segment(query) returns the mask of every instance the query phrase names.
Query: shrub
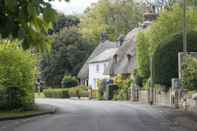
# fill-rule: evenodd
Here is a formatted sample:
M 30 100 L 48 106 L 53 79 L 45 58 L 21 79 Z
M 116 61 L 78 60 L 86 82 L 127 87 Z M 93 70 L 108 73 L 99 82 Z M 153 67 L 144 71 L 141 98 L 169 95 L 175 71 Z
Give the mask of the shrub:
M 164 39 L 158 48 L 155 52 L 153 56 L 153 82 L 156 84 L 164 85 L 169 87 L 171 84 L 171 79 L 173 78 L 177 78 L 178 76 L 178 52 L 180 52 L 183 50 L 182 37 L 182 33 L 178 33 Z M 187 47 L 188 51 L 195 52 L 197 51 L 197 32 L 190 32 L 189 34 L 188 32 L 188 36 L 187 43 L 188 41 Z
M 34 103 L 34 89 L 37 71 L 36 68 L 36 58 L 29 52 L 31 51 L 25 51 L 21 48 L 19 46 L 20 43 L 17 41 L 1 40 L 0 43 L 0 109 L 6 109 L 10 110 L 15 109 L 28 109 L 32 107 Z
M 106 84 L 106 81 L 105 83 L 106 80 L 98 80 L 97 83 L 98 89 L 96 95 L 96 99 L 99 100 L 103 100 L 104 98 L 104 92 Z
M 62 81 L 62 87 L 67 88 L 69 88 L 74 87 L 78 85 L 78 81 L 76 77 L 68 75 L 65 75 Z
M 52 98 L 69 98 L 69 93 L 68 89 L 62 89 L 58 88 L 60 89 L 56 89 L 48 88 L 50 89 L 45 89 L 43 93 L 44 93 L 45 97 Z
M 197 90 L 197 59 L 191 56 L 187 56 L 182 66 L 182 81 L 184 88 L 191 90 Z
M 114 100 L 128 100 L 129 98 L 128 89 L 124 88 L 126 89 L 120 89 L 114 94 L 113 99 Z

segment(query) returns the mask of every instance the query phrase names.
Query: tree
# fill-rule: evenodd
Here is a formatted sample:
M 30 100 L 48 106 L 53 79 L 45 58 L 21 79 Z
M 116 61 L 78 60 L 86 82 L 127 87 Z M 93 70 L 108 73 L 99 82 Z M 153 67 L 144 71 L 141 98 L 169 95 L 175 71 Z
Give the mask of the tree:
M 31 0 L 33 1 L 25 0 L 0 0 L 0 31 L 1 37 L 5 38 L 11 36 L 15 38 L 18 38 L 23 40 L 23 41 L 22 45 L 25 50 L 33 45 L 39 47 L 41 47 L 48 42 L 47 36 L 48 34 L 48 29 L 52 26 L 51 21 L 52 23 L 54 19 L 55 21 L 55 11 L 52 9 L 50 4 L 44 0 Z
M 55 87 L 59 87 L 61 86 L 61 82 L 65 74 L 69 74 L 73 76 L 77 75 L 78 72 L 89 55 L 93 49 L 95 45 L 86 40 L 82 38 L 76 27 L 72 27 L 74 28 L 64 29 L 58 33 L 55 39 L 55 42 L 52 49 L 52 53 L 47 60 L 45 56 L 41 62 L 42 76 L 45 81 L 47 86 Z
M 60 32 L 63 28 L 72 28 L 74 26 L 78 26 L 79 22 L 80 24 L 80 19 L 76 16 L 68 15 L 66 16 L 62 14 L 58 14 L 57 18 L 58 17 L 56 22 L 53 24 L 53 28 L 50 32 L 52 35 L 52 33 L 56 33 Z
M 97 41 L 98 42 L 100 38 L 100 34 L 103 32 L 107 32 L 111 40 L 116 40 L 120 34 L 125 34 L 127 33 L 138 25 L 138 23 L 142 21 L 143 17 L 143 12 L 141 8 L 132 0 L 126 0 L 122 1 L 116 0 L 112 2 L 113 1 L 107 0 L 101 0 L 96 4 L 94 5 L 86 11 L 86 14 L 81 18 L 80 29 L 81 34 L 86 38 Z

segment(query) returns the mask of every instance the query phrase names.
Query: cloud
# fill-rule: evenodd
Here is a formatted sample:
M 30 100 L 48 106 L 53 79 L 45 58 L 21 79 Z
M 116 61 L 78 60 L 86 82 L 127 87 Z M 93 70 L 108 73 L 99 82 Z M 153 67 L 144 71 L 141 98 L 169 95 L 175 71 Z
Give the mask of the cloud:
M 88 6 L 89 6 L 93 3 L 95 3 L 99 1 L 97 0 L 70 0 L 70 2 L 65 2 L 64 0 L 60 1 L 59 0 L 55 0 L 55 1 L 50 2 L 53 8 L 57 10 L 59 12 L 66 14 L 82 14 Z

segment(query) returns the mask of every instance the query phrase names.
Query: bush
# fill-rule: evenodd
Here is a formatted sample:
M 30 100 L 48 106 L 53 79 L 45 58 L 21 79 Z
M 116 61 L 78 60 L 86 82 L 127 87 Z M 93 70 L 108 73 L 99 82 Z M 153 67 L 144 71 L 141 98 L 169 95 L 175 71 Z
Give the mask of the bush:
M 45 97 L 52 98 L 69 98 L 69 93 L 68 89 L 59 89 L 61 88 L 57 89 L 53 89 L 49 88 L 50 89 L 45 89 L 43 93 L 44 93 Z
M 168 86 L 168 87 L 171 86 L 171 79 L 173 78 L 177 78 L 178 76 L 178 52 L 184 51 L 183 50 L 182 37 L 182 33 L 178 33 L 168 37 L 164 40 L 163 40 L 158 48 L 155 52 L 153 56 L 153 80 L 154 84 L 158 84 Z M 195 52 L 197 51 L 197 32 L 190 32 L 189 34 L 188 32 L 188 36 L 187 43 L 188 41 L 187 47 L 188 51 Z
M 62 87 L 67 88 L 69 88 L 77 86 L 79 84 L 77 78 L 73 76 L 67 75 L 65 75 L 62 81 Z
M 182 80 L 184 88 L 191 90 L 197 90 L 197 59 L 191 56 L 187 56 L 182 66 Z
M 16 109 L 23 109 L 23 110 L 27 109 L 32 108 L 32 107 L 34 103 L 34 89 L 37 71 L 36 68 L 36 60 L 34 56 L 29 52 L 31 51 L 25 51 L 21 48 L 19 48 L 19 44 L 21 44 L 17 41 L 0 40 L 0 45 L 0 109 L 5 109 L 9 110 Z

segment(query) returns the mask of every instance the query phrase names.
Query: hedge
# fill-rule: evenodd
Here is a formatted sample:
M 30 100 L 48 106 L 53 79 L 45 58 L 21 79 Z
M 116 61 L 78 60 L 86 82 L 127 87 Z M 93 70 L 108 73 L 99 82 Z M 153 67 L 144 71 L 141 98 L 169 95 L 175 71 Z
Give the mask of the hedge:
M 66 88 L 53 88 L 45 89 L 43 93 L 44 93 L 45 97 L 52 98 L 63 98 L 78 97 L 87 97 L 89 96 L 88 89 L 87 87 L 83 86 L 78 86 L 76 87 L 70 88 L 64 89 Z
M 19 47 L 20 43 L 20 42 L 16 41 L 2 40 L 0 40 L 0 109 L 9 110 L 17 109 L 21 109 L 23 110 L 32 108 L 32 107 L 34 103 L 34 89 L 37 71 L 36 67 L 36 58 L 32 55 L 30 51 L 25 51 L 21 48 Z
M 171 79 L 173 78 L 177 78 L 178 76 L 178 52 L 184 51 L 183 50 L 182 37 L 182 33 L 177 33 L 166 38 L 161 42 L 159 47 L 157 49 L 153 55 L 153 82 L 156 84 L 164 85 L 169 87 L 170 85 L 171 87 Z M 196 52 L 197 50 L 197 32 L 196 32 L 193 31 L 188 33 L 187 42 L 187 50 L 190 52 Z
M 45 89 L 47 90 L 43 90 L 45 91 L 43 92 L 45 96 L 45 97 L 52 98 L 69 98 L 69 91 L 66 89 Z

